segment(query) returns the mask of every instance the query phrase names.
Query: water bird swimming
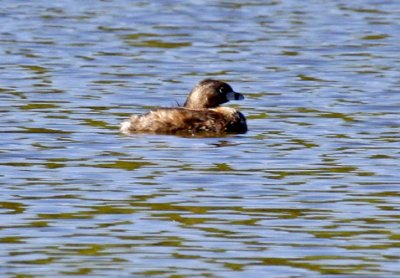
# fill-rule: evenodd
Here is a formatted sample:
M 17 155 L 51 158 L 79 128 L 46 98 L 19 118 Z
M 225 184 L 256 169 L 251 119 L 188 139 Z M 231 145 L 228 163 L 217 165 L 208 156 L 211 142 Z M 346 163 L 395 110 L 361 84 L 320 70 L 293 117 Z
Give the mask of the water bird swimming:
M 199 82 L 192 90 L 188 96 L 183 107 L 169 108 L 159 108 L 142 115 L 133 115 L 128 119 L 122 122 L 120 128 L 121 132 L 127 134 L 141 132 L 167 134 L 188 133 L 193 135 L 202 133 L 213 134 L 236 133 L 245 133 L 247 130 L 246 120 L 242 113 L 233 108 L 219 106 L 231 100 L 240 100 L 245 99 L 243 95 L 234 91 L 230 85 L 221 81 L 210 79 L 206 79 Z

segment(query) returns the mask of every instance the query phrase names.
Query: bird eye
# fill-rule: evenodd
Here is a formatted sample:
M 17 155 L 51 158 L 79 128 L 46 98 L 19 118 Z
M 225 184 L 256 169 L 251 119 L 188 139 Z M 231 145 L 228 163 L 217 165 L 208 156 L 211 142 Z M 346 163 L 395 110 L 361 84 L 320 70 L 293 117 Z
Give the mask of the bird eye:
M 219 88 L 219 93 L 222 94 L 224 94 L 224 88 L 222 87 Z

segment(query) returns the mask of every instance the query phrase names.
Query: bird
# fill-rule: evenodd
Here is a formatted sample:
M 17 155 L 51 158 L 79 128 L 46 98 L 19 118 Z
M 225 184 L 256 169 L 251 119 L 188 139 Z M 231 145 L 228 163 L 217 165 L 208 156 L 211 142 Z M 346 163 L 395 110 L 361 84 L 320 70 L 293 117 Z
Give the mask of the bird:
M 246 133 L 248 129 L 245 116 L 240 112 L 234 108 L 219 106 L 231 100 L 243 100 L 244 96 L 240 93 L 234 91 L 230 85 L 222 81 L 210 79 L 206 79 L 197 83 L 191 91 L 182 107 L 158 108 L 141 115 L 134 115 L 120 124 L 120 131 L 125 134 L 140 133 L 167 134 L 215 134 L 238 133 Z

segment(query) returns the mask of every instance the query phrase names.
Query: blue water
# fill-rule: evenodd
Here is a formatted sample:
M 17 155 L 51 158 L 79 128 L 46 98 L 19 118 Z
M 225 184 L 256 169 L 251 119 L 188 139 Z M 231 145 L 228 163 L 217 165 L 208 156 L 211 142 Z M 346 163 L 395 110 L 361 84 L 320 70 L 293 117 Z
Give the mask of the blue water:
M 207 1 L 54 1 L 5 1 L 0 9 L 0 224 L 0 277 L 140 277 L 144 276 L 165 277 L 392 277 L 399 276 L 400 194 L 399 50 L 400 4 L 395 1 Z M 203 138 L 140 134 L 129 136 L 118 133 L 118 124 L 132 113 L 143 113 L 157 106 L 170 107 L 183 102 L 195 83 L 209 77 L 226 81 L 247 98 L 243 101 L 226 104 L 240 110 L 248 119 L 249 132 L 245 134 Z

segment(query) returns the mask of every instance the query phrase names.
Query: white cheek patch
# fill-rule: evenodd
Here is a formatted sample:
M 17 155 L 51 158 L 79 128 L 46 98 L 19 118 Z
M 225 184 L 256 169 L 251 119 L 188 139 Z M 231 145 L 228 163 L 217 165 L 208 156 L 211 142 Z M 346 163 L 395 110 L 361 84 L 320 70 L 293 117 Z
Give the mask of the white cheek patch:
M 232 92 L 230 92 L 226 94 L 226 98 L 229 100 L 243 100 L 244 98 L 244 96 L 242 94 L 234 92 L 233 90 Z

